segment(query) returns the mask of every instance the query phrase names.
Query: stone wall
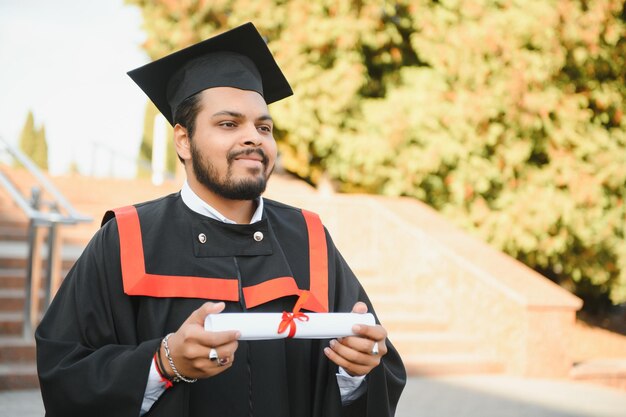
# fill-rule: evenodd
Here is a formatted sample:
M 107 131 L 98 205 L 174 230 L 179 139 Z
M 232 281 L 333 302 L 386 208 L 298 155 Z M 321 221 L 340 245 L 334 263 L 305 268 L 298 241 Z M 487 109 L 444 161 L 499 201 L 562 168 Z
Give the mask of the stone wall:
M 576 311 L 582 307 L 582 301 L 526 266 L 457 229 L 430 208 L 413 200 L 361 196 L 327 195 L 314 198 L 307 196 L 294 197 L 292 202 L 319 213 L 338 246 L 355 271 L 360 274 L 362 282 L 372 297 L 377 297 L 375 291 L 414 297 L 416 306 L 446 320 L 454 331 L 463 332 L 479 340 L 480 352 L 503 364 L 506 372 L 515 375 L 538 377 L 566 377 L 573 363 L 568 348 L 574 325 Z

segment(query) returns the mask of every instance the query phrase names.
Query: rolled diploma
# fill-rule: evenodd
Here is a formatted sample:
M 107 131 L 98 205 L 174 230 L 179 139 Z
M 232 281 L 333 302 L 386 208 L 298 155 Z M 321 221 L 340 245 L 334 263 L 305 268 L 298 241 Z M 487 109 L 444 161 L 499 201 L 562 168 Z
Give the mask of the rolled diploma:
M 278 333 L 278 328 L 283 319 L 283 313 L 222 313 L 220 314 L 210 314 L 206 317 L 204 327 L 208 331 L 219 331 L 238 330 L 241 334 L 240 340 L 260 340 L 285 338 L 289 335 L 290 326 L 286 327 L 285 331 Z M 294 338 L 315 339 L 335 338 L 354 335 L 352 328 L 355 324 L 375 325 L 375 319 L 372 313 L 304 313 L 309 317 L 308 321 L 304 320 L 294 319 L 296 329 Z

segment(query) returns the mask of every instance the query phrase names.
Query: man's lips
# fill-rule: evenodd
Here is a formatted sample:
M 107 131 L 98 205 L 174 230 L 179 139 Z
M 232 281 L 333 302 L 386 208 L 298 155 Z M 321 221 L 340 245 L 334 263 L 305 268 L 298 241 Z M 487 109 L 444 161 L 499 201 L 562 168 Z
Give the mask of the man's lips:
M 267 165 L 268 159 L 262 151 L 258 150 L 253 150 L 249 151 L 238 152 L 234 154 L 231 154 L 229 159 L 232 161 L 238 160 L 241 161 L 248 161 L 259 162 L 263 164 L 263 165 Z
M 243 155 L 245 156 L 240 156 L 235 158 L 235 160 L 249 160 L 254 161 L 263 162 L 263 158 L 255 155 Z

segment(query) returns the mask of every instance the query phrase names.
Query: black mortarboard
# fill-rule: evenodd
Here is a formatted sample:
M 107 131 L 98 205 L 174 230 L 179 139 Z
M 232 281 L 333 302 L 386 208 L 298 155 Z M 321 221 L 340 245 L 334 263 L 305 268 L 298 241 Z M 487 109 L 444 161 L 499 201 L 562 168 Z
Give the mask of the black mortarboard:
M 135 81 L 172 125 L 176 109 L 183 100 L 202 90 L 215 87 L 231 87 L 255 91 L 263 96 L 267 104 L 280 100 L 293 94 L 292 90 L 263 39 L 251 22 L 176 52 L 127 73 Z

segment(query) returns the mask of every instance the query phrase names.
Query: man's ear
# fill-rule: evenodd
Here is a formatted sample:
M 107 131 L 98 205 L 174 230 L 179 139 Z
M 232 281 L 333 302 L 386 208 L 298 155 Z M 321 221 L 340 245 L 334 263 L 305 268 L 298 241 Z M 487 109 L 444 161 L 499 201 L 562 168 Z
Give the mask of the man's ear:
M 184 161 L 191 159 L 191 151 L 190 149 L 191 145 L 190 140 L 187 129 L 179 124 L 174 125 L 174 143 L 178 156 Z

